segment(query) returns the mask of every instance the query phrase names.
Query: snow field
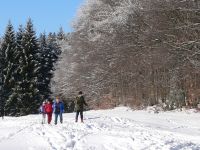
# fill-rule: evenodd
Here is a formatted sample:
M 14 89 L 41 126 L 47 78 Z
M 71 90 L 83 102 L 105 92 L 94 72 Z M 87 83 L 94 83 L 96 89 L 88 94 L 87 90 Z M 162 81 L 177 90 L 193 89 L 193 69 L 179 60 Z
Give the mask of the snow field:
M 75 123 L 74 121 L 75 113 L 64 114 L 64 120 L 63 124 L 54 125 L 52 119 L 52 125 L 45 124 L 41 125 L 41 115 L 32 115 L 16 118 L 10 117 L 6 117 L 5 120 L 0 120 L 0 150 L 44 150 L 180 150 L 178 149 L 187 150 L 200 150 L 200 114 L 192 112 L 163 112 L 156 114 L 145 111 L 133 111 L 128 108 L 121 107 L 110 110 L 104 110 L 84 112 L 85 118 L 85 123 Z

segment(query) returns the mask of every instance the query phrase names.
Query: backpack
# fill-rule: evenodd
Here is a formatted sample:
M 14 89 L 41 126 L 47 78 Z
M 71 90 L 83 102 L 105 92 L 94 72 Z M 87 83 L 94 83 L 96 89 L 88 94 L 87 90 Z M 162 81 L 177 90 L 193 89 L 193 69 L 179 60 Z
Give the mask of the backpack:
M 58 114 L 60 113 L 60 103 L 55 103 L 55 113 Z
M 81 97 L 77 96 L 79 97 L 76 97 L 76 103 L 77 105 L 81 105 L 82 102 Z
M 83 97 L 81 96 L 82 97 L 78 97 L 80 96 L 76 97 L 76 101 L 75 106 L 76 111 L 81 110 L 83 110 Z

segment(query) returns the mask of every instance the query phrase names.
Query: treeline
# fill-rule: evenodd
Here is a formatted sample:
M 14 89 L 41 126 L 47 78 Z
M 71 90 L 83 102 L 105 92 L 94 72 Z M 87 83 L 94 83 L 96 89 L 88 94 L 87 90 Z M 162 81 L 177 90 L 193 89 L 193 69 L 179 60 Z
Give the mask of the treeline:
M 61 50 L 57 43 L 57 38 L 58 36 L 54 33 L 49 33 L 48 35 L 42 34 L 38 38 L 34 29 L 31 19 L 29 19 L 25 27 L 20 25 L 18 31 L 15 33 L 14 29 L 10 21 L 8 24 L 5 33 L 1 40 L 0 45 L 0 102 L 1 114 L 17 116 L 22 115 L 26 115 L 32 113 L 37 113 L 39 106 L 44 99 L 49 98 L 51 93 L 50 86 L 50 82 L 53 75 L 54 65 L 58 59 L 58 57 L 61 53 Z
M 180 1 L 174 0 L 87 0 L 80 9 L 74 22 L 74 31 L 70 36 L 69 41 L 62 46 L 65 46 L 61 61 L 60 61 L 54 77 L 54 85 L 55 93 L 60 93 L 65 97 L 74 96 L 76 91 L 82 90 L 87 94 L 87 98 L 94 101 L 95 105 L 101 107 L 101 105 L 117 105 L 122 104 L 132 106 L 145 106 L 161 104 L 167 109 L 172 109 L 184 106 L 191 106 L 196 107 L 200 100 L 200 1 L 196 0 L 193 1 L 189 0 Z

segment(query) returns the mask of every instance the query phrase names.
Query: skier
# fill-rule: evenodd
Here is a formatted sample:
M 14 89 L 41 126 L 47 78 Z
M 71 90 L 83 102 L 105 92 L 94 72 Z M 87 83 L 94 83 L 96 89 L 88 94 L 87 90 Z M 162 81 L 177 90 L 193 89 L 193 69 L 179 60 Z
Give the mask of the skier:
M 46 123 L 45 122 L 46 117 L 45 106 L 46 102 L 44 101 L 40 107 L 40 113 L 42 113 L 42 124 Z
M 59 96 L 57 96 L 55 101 L 54 102 L 53 107 L 53 111 L 55 115 L 55 126 L 57 123 L 58 115 L 60 118 L 60 123 L 63 123 L 63 118 L 62 114 L 64 113 L 64 105 L 62 101 L 61 102 Z
M 47 103 L 45 105 L 45 111 L 47 115 L 48 119 L 48 124 L 50 124 L 52 119 L 52 114 L 53 110 L 51 101 L 49 100 L 47 100 Z
M 85 101 L 85 99 L 83 95 L 83 93 L 81 90 L 78 94 L 78 96 L 76 98 L 75 103 L 75 107 L 76 115 L 75 122 L 78 122 L 78 117 L 80 112 L 81 121 L 83 124 L 83 115 L 84 105 L 88 106 L 88 105 Z

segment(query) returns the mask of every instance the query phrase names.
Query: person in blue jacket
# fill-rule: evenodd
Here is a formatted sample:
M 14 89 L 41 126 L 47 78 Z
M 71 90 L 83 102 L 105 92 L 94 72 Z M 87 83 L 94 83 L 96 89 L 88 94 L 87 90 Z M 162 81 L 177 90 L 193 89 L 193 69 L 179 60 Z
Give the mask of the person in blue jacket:
M 54 102 L 53 107 L 53 111 L 55 115 L 55 126 L 57 123 L 58 117 L 58 115 L 60 119 L 60 123 L 63 123 L 63 118 L 62 114 L 64 113 L 64 105 L 62 101 L 60 100 L 59 96 L 57 96 Z

